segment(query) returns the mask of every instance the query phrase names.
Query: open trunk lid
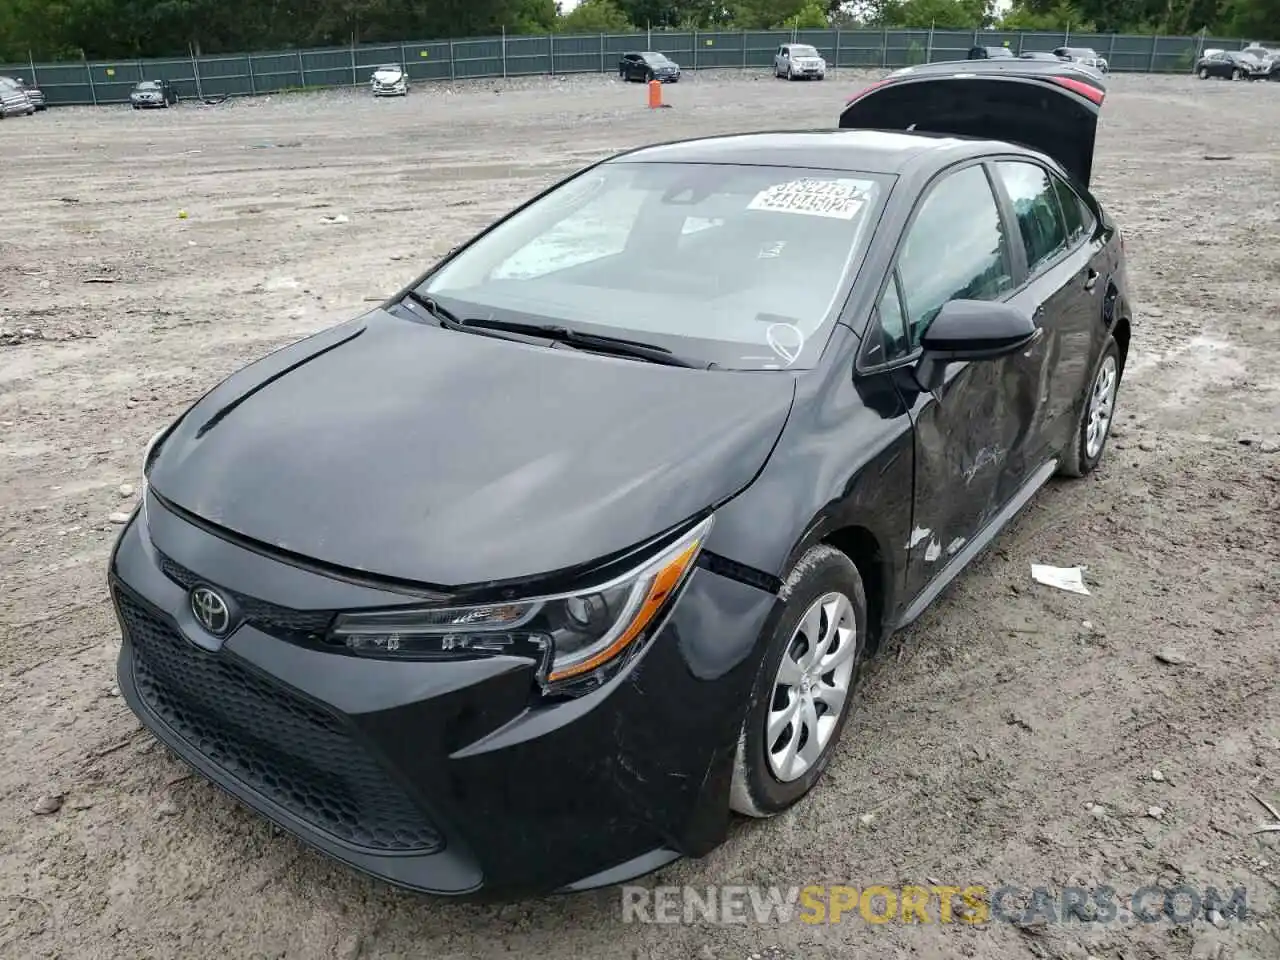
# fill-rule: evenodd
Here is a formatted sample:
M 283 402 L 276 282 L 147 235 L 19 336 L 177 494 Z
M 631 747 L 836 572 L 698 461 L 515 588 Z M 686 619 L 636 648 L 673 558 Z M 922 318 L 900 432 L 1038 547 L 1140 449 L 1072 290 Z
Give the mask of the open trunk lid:
M 839 123 L 842 128 L 907 130 L 997 140 L 1021 144 L 1050 156 L 1085 187 L 1089 187 L 1095 143 L 1098 114 L 1107 89 L 1100 75 L 1063 61 L 999 60 L 943 62 L 902 69 L 860 92 L 847 102 Z

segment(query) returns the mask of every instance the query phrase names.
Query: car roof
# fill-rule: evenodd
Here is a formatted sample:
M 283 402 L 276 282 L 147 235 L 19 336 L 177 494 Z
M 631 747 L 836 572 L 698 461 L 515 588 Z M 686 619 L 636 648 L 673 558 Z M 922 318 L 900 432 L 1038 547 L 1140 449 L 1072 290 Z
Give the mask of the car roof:
M 647 162 L 792 167 L 897 175 L 927 156 L 956 160 L 984 153 L 991 141 L 916 132 L 842 129 L 720 135 L 646 146 L 614 157 L 610 162 Z

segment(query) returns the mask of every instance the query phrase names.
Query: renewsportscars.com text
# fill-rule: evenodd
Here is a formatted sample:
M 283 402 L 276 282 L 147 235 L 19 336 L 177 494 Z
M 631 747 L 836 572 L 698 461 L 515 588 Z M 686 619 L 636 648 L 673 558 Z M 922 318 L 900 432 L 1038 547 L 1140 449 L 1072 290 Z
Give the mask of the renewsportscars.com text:
M 1177 886 L 1145 886 L 1128 892 L 1105 886 L 1090 888 L 969 884 L 965 885 L 876 885 L 861 887 L 851 885 L 658 887 L 625 886 L 620 889 L 623 923 L 693 924 L 804 923 L 813 925 L 858 922 L 874 924 L 1041 924 L 1080 923 L 1101 924 L 1158 923 L 1189 924 L 1212 915 L 1243 921 L 1247 915 L 1247 896 L 1244 887 L 1222 892 L 1213 887 Z

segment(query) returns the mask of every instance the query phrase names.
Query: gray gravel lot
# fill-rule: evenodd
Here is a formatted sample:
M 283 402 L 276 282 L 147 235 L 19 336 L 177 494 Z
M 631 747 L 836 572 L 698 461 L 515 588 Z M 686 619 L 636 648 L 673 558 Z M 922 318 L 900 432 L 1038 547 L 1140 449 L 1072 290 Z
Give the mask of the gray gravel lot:
M 438 902 L 394 891 L 315 855 L 196 778 L 142 731 L 113 688 L 117 636 L 103 581 L 117 513 L 130 509 L 144 441 L 222 376 L 266 351 L 363 310 L 467 235 L 577 166 L 635 144 L 711 132 L 834 125 L 844 95 L 871 77 L 846 74 L 821 84 L 786 84 L 758 76 L 698 76 L 665 91 L 673 110 L 646 111 L 644 88 L 601 77 L 416 88 L 406 100 L 371 101 L 361 90 L 282 96 L 152 112 L 68 108 L 0 125 L 6 180 L 0 196 L 0 948 L 3 957 L 455 957 L 710 958 L 875 957 L 1236 958 L 1280 956 L 1280 834 L 1253 834 L 1269 818 L 1252 794 L 1280 805 L 1280 452 L 1280 84 L 1204 83 L 1181 77 L 1114 76 L 1100 137 L 1097 190 L 1124 224 L 1138 309 L 1117 434 L 1103 470 L 1088 482 L 1050 485 L 998 545 L 874 665 L 838 757 L 816 795 L 775 821 L 744 824 L 705 861 L 679 863 L 645 883 L 1109 885 L 1126 894 L 1151 883 L 1247 888 L 1251 917 L 1243 922 L 1064 924 L 1045 927 L 871 924 L 854 914 L 839 924 L 622 925 L 616 891 L 497 907 Z M 1029 562 L 1087 566 L 1090 598 L 1031 584 Z

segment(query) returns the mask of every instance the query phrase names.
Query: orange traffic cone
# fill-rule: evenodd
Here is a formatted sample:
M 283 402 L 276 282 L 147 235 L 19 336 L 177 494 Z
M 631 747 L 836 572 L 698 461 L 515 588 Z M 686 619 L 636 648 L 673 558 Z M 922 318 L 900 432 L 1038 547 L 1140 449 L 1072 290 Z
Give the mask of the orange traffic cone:
M 664 107 L 662 90 L 662 83 L 655 79 L 649 82 L 648 86 L 649 90 L 648 105 L 650 109 L 655 109 Z

